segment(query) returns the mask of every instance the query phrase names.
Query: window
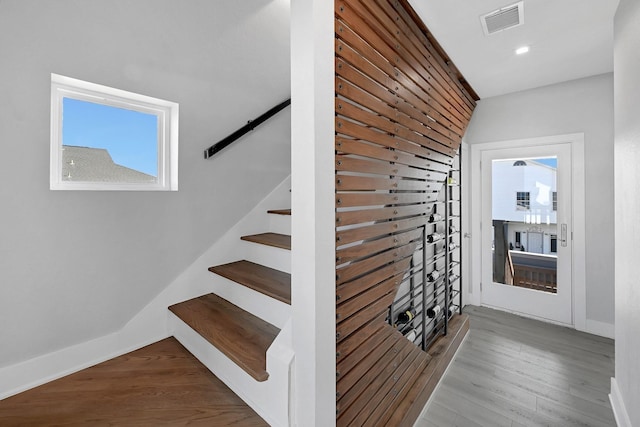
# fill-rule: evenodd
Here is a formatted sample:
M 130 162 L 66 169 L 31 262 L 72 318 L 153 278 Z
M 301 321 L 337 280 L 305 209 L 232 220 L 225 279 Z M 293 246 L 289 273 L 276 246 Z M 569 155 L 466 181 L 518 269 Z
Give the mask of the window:
M 557 211 L 557 192 L 555 191 L 553 192 L 552 193 L 552 207 L 553 211 Z
M 52 73 L 51 119 L 50 186 L 51 190 L 93 190 L 178 191 L 178 104 L 58 75 Z
M 516 201 L 516 210 L 529 210 L 530 208 L 530 192 L 517 192 Z
M 550 252 L 553 253 L 557 253 L 557 235 L 551 235 L 550 238 Z

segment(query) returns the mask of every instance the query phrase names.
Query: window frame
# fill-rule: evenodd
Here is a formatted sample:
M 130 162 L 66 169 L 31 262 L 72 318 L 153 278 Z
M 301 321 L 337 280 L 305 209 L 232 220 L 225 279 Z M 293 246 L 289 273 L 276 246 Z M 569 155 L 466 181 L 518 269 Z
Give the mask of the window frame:
M 178 127 L 179 107 L 177 103 L 85 81 L 52 73 L 51 78 L 51 119 L 50 152 L 50 190 L 125 191 L 178 191 Z M 62 140 L 63 98 L 68 98 L 155 115 L 158 121 L 157 178 L 156 182 L 142 183 L 91 181 L 66 181 L 62 179 Z
M 517 191 L 516 194 L 516 210 L 519 211 L 527 211 L 531 209 L 530 204 L 531 200 L 529 191 Z M 521 205 L 520 206 L 519 201 L 526 202 L 526 205 Z M 523 195 L 523 198 L 520 198 L 520 195 Z

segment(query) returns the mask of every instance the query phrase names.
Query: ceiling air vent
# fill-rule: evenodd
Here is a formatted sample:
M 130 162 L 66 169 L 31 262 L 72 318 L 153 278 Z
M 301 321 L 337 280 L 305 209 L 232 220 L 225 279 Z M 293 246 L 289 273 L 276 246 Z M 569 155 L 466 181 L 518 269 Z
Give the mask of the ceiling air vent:
M 481 16 L 481 22 L 485 35 L 493 34 L 501 31 L 521 25 L 524 23 L 524 2 L 520 0 L 520 2 L 504 7 Z

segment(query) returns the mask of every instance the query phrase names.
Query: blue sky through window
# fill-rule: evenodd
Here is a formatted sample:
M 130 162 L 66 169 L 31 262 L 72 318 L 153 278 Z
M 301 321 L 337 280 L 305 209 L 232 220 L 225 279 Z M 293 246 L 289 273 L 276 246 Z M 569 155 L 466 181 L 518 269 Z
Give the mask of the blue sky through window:
M 557 157 L 553 157 L 551 158 L 546 158 L 532 159 L 537 162 L 557 169 Z
M 62 131 L 63 145 L 107 149 L 115 163 L 156 177 L 158 176 L 157 164 L 158 160 L 158 119 L 156 115 L 150 114 L 69 98 L 63 98 L 63 122 Z

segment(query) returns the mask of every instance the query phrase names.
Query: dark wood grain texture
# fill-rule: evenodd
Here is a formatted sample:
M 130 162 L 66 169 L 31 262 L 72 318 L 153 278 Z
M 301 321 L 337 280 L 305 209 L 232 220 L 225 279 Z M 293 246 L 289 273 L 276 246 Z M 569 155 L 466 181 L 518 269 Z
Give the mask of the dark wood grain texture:
M 291 236 L 277 233 L 268 232 L 252 235 L 242 236 L 241 239 L 245 241 L 266 245 L 288 250 L 291 250 Z
M 291 275 L 287 273 L 245 260 L 242 260 L 226 264 L 210 267 L 209 271 L 234 281 L 259 292 L 283 302 L 287 304 L 291 304 Z
M 445 182 L 456 156 L 475 104 L 437 49 L 431 43 L 424 27 L 405 0 L 335 0 L 335 121 L 336 321 L 337 425 L 342 426 L 394 426 L 416 416 L 417 392 L 426 389 L 423 371 L 438 368 L 429 355 L 404 338 L 386 319 L 390 305 L 403 283 L 413 285 L 419 267 L 429 274 L 437 270 L 443 274 L 451 268 L 445 264 L 444 241 L 422 244 L 422 232 L 430 235 L 447 230 L 444 220 L 431 224 L 428 217 L 434 212 L 442 213 L 445 207 L 440 198 L 444 196 Z M 427 283 L 423 298 L 430 303 L 444 300 L 445 280 L 441 278 Z M 442 319 L 421 324 L 427 336 L 437 339 L 443 328 Z M 391 341 L 403 345 L 400 350 L 389 346 Z M 422 251 L 428 258 L 422 263 Z
M 268 210 L 267 212 L 270 214 L 282 215 L 289 216 L 291 215 L 291 209 L 276 209 L 272 210 Z
M 269 347 L 279 332 L 278 328 L 258 318 L 214 294 L 209 294 L 186 301 L 170 306 L 168 309 L 258 381 L 264 381 L 269 377 L 266 368 L 266 352 Z

